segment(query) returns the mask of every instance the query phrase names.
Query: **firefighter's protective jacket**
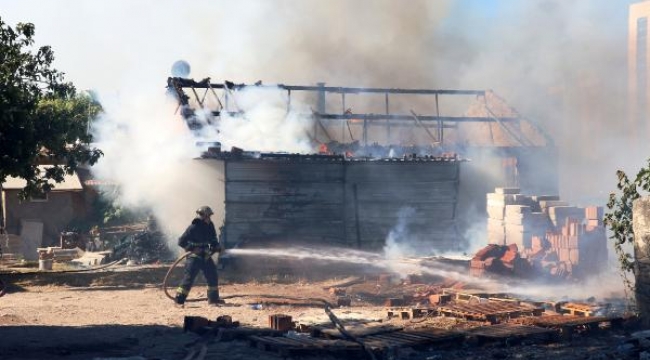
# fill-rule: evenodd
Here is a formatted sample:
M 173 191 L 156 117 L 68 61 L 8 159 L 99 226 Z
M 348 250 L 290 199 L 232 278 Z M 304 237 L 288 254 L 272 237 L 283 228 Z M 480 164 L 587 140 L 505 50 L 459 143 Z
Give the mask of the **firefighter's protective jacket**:
M 207 251 L 210 250 L 216 251 L 219 247 L 219 242 L 213 222 L 207 223 L 199 218 L 195 218 L 190 225 L 181 236 L 178 241 L 178 245 L 185 249 L 187 251 L 192 251 L 198 247 Z

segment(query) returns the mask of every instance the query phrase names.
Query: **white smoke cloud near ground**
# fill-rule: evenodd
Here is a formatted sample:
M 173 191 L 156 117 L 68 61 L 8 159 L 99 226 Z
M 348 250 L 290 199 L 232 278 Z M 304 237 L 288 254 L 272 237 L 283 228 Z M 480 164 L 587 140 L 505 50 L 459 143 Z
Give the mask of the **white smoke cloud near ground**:
M 396 260 L 405 257 L 417 255 L 417 250 L 414 246 L 415 242 L 414 234 L 410 233 L 408 229 L 409 221 L 415 213 L 415 209 L 410 207 L 404 207 L 399 210 L 397 215 L 398 217 L 397 223 L 390 231 L 386 239 L 386 243 L 383 249 L 385 258 L 389 260 Z

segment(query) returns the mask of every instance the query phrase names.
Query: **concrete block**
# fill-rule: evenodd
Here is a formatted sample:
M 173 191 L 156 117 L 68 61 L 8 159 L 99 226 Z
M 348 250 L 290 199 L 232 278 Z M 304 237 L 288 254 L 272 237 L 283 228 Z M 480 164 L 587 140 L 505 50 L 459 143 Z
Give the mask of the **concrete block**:
M 488 234 L 488 244 L 500 245 L 504 245 L 506 244 L 505 239 L 505 233 L 503 234 Z
M 505 208 L 505 215 L 506 217 L 511 214 L 513 215 L 526 214 L 530 214 L 532 209 L 528 206 L 522 205 L 506 205 Z
M 553 200 L 540 200 L 539 202 L 542 212 L 547 212 L 548 207 L 561 206 L 569 206 L 568 202 Z
M 520 188 L 510 187 L 499 187 L 495 188 L 495 193 L 500 194 L 519 194 L 520 192 Z
M 505 207 L 503 206 L 491 206 L 489 205 L 485 208 L 487 209 L 488 217 L 494 219 L 502 220 L 504 219 Z
M 504 194 L 488 193 L 487 196 L 487 205 L 490 206 L 503 206 L 512 204 L 516 204 L 516 203 L 514 195 Z
M 530 197 L 532 200 L 537 202 L 544 201 L 560 201 L 560 199 L 559 195 L 534 195 Z

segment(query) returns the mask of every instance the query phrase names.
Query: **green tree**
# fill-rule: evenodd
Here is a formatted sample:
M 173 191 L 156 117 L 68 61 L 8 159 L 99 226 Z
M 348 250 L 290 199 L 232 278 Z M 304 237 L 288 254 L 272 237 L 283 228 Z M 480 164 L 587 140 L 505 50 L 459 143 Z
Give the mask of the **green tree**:
M 623 170 L 617 170 L 618 185 L 619 193 L 610 193 L 609 200 L 607 206 L 610 211 L 605 214 L 604 221 L 605 225 L 611 230 L 615 250 L 618 256 L 622 277 L 627 288 L 634 294 L 635 288 L 629 276 L 635 276 L 635 267 L 634 256 L 630 251 L 634 244 L 633 217 L 633 202 L 642 196 L 642 192 L 646 193 L 650 192 L 650 159 L 647 166 L 640 169 L 635 177 L 632 181 Z
M 79 164 L 86 163 L 92 165 L 103 155 L 100 149 L 90 147 L 93 138 L 87 131 L 88 124 L 102 109 L 90 96 L 77 94 L 76 90 L 72 83 L 65 82 L 63 73 L 53 68 L 54 55 L 50 46 L 34 47 L 35 25 L 28 23 L 19 23 L 13 28 L 0 19 L 0 185 L 9 176 L 24 178 L 28 184 L 21 194 L 23 197 L 51 190 L 51 181 L 62 182 L 65 173 L 72 174 Z M 55 165 L 43 173 L 38 172 L 37 162 L 45 160 Z

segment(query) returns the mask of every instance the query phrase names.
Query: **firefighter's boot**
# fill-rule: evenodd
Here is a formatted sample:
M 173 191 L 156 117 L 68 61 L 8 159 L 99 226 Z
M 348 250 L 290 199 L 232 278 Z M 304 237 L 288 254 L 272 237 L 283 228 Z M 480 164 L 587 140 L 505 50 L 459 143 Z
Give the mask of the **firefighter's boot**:
M 187 294 L 179 292 L 177 292 L 177 293 L 174 300 L 177 305 L 183 306 L 186 300 L 187 296 Z

